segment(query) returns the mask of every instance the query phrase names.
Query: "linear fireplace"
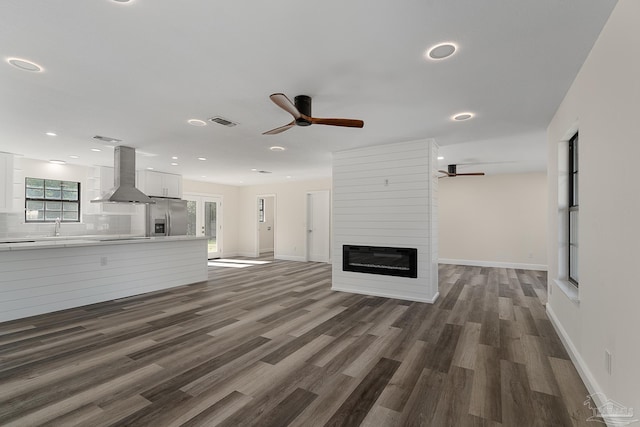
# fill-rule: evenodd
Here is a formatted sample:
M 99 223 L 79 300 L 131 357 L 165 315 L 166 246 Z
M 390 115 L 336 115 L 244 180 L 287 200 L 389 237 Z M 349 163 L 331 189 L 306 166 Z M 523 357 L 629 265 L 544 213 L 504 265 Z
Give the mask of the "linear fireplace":
M 343 271 L 347 271 L 414 278 L 417 278 L 417 249 L 413 248 L 403 248 L 349 245 L 343 245 Z

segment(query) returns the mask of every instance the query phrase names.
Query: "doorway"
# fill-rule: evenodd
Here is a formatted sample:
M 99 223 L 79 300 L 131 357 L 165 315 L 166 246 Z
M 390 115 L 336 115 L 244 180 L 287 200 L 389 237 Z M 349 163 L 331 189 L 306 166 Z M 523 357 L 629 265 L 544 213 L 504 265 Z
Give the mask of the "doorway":
M 256 247 L 258 256 L 273 254 L 275 250 L 275 195 L 258 195 L 257 200 L 257 220 L 258 224 L 257 231 L 257 243 Z
M 330 262 L 330 208 L 330 192 L 327 190 L 323 191 L 307 192 L 307 224 L 306 243 L 307 255 L 306 257 L 308 261 L 323 262 Z
M 222 251 L 222 197 L 191 194 L 185 194 L 183 199 L 187 201 L 187 235 L 196 236 L 208 236 L 208 246 L 207 253 L 209 259 L 221 257 Z

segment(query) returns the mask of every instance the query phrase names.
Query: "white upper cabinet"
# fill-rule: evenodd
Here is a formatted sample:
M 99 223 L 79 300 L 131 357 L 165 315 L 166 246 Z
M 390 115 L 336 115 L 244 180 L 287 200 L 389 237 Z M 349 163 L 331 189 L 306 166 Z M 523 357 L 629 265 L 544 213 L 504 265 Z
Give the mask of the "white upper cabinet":
M 138 179 L 137 188 L 149 196 L 152 197 L 182 198 L 182 177 L 179 175 L 153 171 L 140 171 L 138 174 Z
M 5 212 L 11 210 L 13 202 L 13 172 L 14 174 L 13 165 L 13 154 L 0 152 L 0 211 Z

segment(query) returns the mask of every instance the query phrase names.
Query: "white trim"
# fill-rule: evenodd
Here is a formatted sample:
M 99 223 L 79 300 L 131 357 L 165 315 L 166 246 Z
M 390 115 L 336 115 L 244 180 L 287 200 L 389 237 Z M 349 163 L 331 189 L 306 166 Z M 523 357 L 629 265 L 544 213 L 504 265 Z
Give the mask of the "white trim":
M 567 280 L 559 279 L 553 279 L 553 281 L 563 292 L 571 301 L 577 305 L 581 304 L 580 303 L 579 294 L 578 288 Z
M 306 262 L 306 260 L 304 256 L 296 256 L 284 255 L 274 254 L 274 259 L 284 260 L 293 261 L 297 261 Z
M 554 328 L 558 334 L 574 365 L 580 377 L 584 383 L 590 396 L 594 399 L 598 400 L 596 403 L 598 407 L 602 407 L 606 402 L 602 401 L 601 398 L 604 394 L 601 388 L 587 365 L 560 322 L 549 304 L 546 304 L 546 312 Z M 615 425 L 613 424 L 607 423 L 607 425 Z
M 442 258 L 437 261 L 441 264 L 449 264 L 470 266 L 489 267 L 503 268 L 518 269 L 528 270 L 547 271 L 547 265 L 539 264 L 514 263 L 491 261 L 466 260 L 456 259 L 444 259 Z
M 396 294 L 389 292 L 384 292 L 366 291 L 366 292 L 359 288 L 351 288 L 343 286 L 338 286 L 332 285 L 331 291 L 336 291 L 352 293 L 366 295 L 382 297 L 397 299 L 413 301 L 425 303 L 435 303 L 439 296 L 439 291 L 431 299 L 427 298 L 419 298 L 407 297 L 406 295 Z

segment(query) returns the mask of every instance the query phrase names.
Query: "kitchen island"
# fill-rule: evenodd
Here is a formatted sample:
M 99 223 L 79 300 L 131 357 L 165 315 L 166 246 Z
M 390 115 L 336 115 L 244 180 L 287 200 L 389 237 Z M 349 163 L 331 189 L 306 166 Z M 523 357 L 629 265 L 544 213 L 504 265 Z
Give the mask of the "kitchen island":
M 207 280 L 207 237 L 179 236 L 156 237 L 104 236 L 84 237 L 78 236 L 62 238 L 7 239 L 7 243 L 0 243 L 0 321 L 6 321 L 135 295 Z

